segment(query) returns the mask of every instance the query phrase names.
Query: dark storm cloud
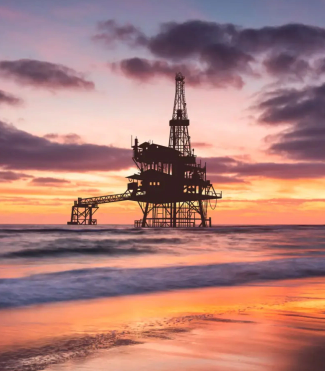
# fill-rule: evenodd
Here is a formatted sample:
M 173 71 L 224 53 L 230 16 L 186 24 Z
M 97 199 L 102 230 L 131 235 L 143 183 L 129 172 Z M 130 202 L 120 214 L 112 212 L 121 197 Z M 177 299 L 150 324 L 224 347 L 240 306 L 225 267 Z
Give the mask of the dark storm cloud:
M 109 146 L 90 144 L 60 143 L 52 142 L 43 137 L 36 136 L 18 129 L 11 125 L 0 122 L 0 166 L 7 170 L 28 170 L 70 171 L 77 172 L 100 171 L 111 171 L 132 168 L 131 151 L 126 149 Z
M 63 179 L 56 178 L 50 177 L 39 177 L 32 179 L 33 180 L 29 183 L 32 185 L 47 186 L 55 186 L 66 185 L 70 183 L 70 181 Z
M 0 171 L 0 182 L 10 182 L 18 180 L 25 180 L 29 178 L 32 178 L 33 176 L 23 173 L 18 173 L 10 171 Z
M 19 98 L 9 93 L 5 92 L 2 90 L 0 90 L 0 105 L 4 103 L 5 104 L 16 106 L 21 104 L 23 102 L 22 99 Z
M 197 20 L 193 20 L 180 23 L 174 22 L 162 24 L 156 34 L 149 36 L 144 34 L 140 29 L 133 25 L 120 25 L 112 20 L 99 23 L 99 33 L 93 37 L 99 40 L 104 40 L 106 45 L 114 43 L 124 43 L 134 48 L 140 48 L 160 59 L 152 61 L 144 60 L 151 73 L 146 75 L 147 79 L 156 75 L 170 76 L 160 69 L 160 64 L 168 62 L 170 67 L 175 71 L 179 63 L 183 64 L 188 71 L 196 69 L 196 82 L 201 83 L 209 83 L 216 86 L 232 85 L 240 88 L 244 83 L 244 78 L 248 75 L 259 76 L 260 61 L 270 75 L 281 78 L 285 76 L 302 79 L 309 74 L 319 73 L 325 65 L 319 62 L 318 67 L 305 61 L 325 54 L 325 29 L 301 24 L 291 24 L 280 26 L 255 29 L 244 28 L 231 24 L 222 24 Z M 132 78 L 142 78 L 143 68 L 134 68 L 124 60 L 120 62 L 122 72 Z M 139 55 L 126 61 L 132 63 L 142 59 Z
M 19 59 L 21 60 L 5 61 L 0 61 L 0 75 L 11 78 L 22 84 L 30 85 L 36 87 L 42 87 L 52 89 L 69 89 L 90 90 L 94 89 L 94 83 L 85 79 L 83 75 L 70 68 L 67 67 L 60 64 L 28 59 Z
M 257 107 L 261 113 L 259 121 L 261 124 L 272 125 L 289 125 L 289 129 L 282 131 L 270 147 L 270 151 L 295 159 L 308 160 L 325 160 L 325 84 L 313 87 L 309 86 L 300 89 L 286 89 L 276 90 L 263 96 Z

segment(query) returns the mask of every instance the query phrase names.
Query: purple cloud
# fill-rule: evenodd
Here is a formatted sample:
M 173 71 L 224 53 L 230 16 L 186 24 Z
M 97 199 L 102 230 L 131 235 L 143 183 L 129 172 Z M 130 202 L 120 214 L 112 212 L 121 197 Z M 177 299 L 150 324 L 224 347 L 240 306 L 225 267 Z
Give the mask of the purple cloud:
M 259 76 L 262 65 L 272 77 L 282 78 L 286 77 L 302 79 L 312 74 L 315 76 L 322 68 L 323 64 L 317 66 L 306 61 L 325 53 L 325 29 L 319 27 L 297 24 L 252 29 L 240 27 L 236 25 L 194 20 L 179 23 L 171 22 L 162 24 L 158 32 L 150 36 L 144 34 L 141 29 L 133 25 L 120 25 L 115 21 L 109 20 L 99 24 L 99 32 L 93 39 L 105 41 L 105 45 L 120 43 L 128 45 L 134 49 L 139 48 L 152 55 L 155 59 L 145 59 L 140 55 L 114 63 L 127 77 L 147 80 L 157 76 L 170 77 L 171 73 L 181 69 L 186 74 L 193 75 L 193 80 L 200 84 L 209 84 L 217 87 L 230 85 L 238 88 L 242 87 L 246 76 Z
M 264 65 L 266 69 L 269 74 L 278 77 L 289 77 L 293 78 L 297 80 L 302 80 L 311 73 L 312 69 L 309 63 L 305 60 L 296 55 L 283 52 L 283 53 L 272 55 L 264 60 Z
M 0 74 L 5 77 L 11 78 L 22 84 L 51 89 L 66 89 L 89 90 L 93 90 L 95 86 L 93 82 L 86 80 L 82 74 L 78 73 L 74 70 L 60 64 L 28 59 L 19 59 L 21 60 L 7 61 L 0 61 Z
M 229 177 L 229 183 L 242 182 L 246 181 L 249 178 L 259 177 L 259 178 L 282 179 L 315 179 L 325 177 L 325 164 L 317 162 L 280 163 L 268 162 L 270 163 L 254 163 L 239 161 L 229 157 L 213 157 L 209 158 L 201 158 L 202 163 L 207 163 L 208 178 L 215 179 L 216 183 L 219 176 L 223 176 L 219 179 L 222 184 L 227 178 L 223 179 L 224 176 Z
M 6 104 L 10 105 L 15 106 L 22 104 L 23 100 L 9 93 L 5 92 L 2 90 L 0 90 L 0 104 Z
M 323 161 L 325 158 L 325 84 L 317 86 L 309 86 L 299 89 L 279 89 L 263 95 L 256 108 L 261 112 L 259 120 L 259 124 L 274 126 L 280 126 L 284 125 L 289 126 L 279 134 L 270 146 L 270 151 L 294 159 L 310 161 Z
M 25 180 L 31 178 L 33 178 L 33 176 L 24 173 L 20 173 L 9 171 L 0 171 L 0 182 L 10 182 L 18 180 Z
M 29 183 L 32 185 L 41 186 L 57 186 L 70 184 L 71 182 L 67 180 L 63 179 L 56 178 L 50 177 L 39 177 L 32 179 L 33 180 Z
M 143 32 L 141 31 L 132 24 L 120 25 L 115 21 L 111 19 L 112 20 L 103 21 L 98 23 L 98 31 L 100 32 L 93 36 L 93 40 L 102 42 L 107 45 L 113 45 L 116 41 L 120 41 L 132 46 L 137 45 L 144 45 L 147 43 L 147 39 Z
M 72 143 L 59 143 L 50 141 L 44 137 L 40 137 L 18 129 L 11 125 L 6 124 L 0 121 L 0 166 L 7 170 L 34 170 L 57 171 L 87 172 L 92 171 L 113 171 L 132 168 L 131 150 L 109 146 L 84 143 L 80 144 Z
M 201 71 L 194 67 L 183 64 L 175 64 L 160 60 L 150 60 L 143 58 L 136 58 L 123 59 L 117 63 L 111 63 L 110 65 L 113 71 L 120 71 L 126 76 L 137 80 L 142 81 L 150 80 L 156 77 L 160 77 L 175 78 L 175 71 L 181 70 L 186 76 L 186 80 L 188 84 L 193 85 L 197 85 L 201 84 L 204 77 Z

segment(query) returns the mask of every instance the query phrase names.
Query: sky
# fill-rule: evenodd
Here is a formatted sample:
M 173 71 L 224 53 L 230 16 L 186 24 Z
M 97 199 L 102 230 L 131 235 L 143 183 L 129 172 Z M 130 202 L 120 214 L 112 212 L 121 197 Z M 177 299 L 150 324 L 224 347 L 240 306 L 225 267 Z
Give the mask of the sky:
M 224 193 L 215 211 L 209 211 L 214 224 L 324 224 L 325 196 L 325 39 L 325 0 L 164 0 L 96 0 L 92 1 L 80 0 L 51 1 L 47 0 L 0 0 L 0 223 L 49 224 L 64 224 L 69 220 L 72 203 L 77 198 L 125 192 L 128 181 L 125 177 L 135 172 L 131 157 L 131 136 L 137 136 L 140 142 L 149 140 L 168 146 L 169 128 L 173 105 L 175 73 L 179 71 L 185 75 L 187 104 L 192 145 L 198 157 L 207 162 L 207 172 L 216 190 Z M 131 224 L 142 216 L 137 203 L 122 202 L 100 207 L 97 216 L 98 222 Z

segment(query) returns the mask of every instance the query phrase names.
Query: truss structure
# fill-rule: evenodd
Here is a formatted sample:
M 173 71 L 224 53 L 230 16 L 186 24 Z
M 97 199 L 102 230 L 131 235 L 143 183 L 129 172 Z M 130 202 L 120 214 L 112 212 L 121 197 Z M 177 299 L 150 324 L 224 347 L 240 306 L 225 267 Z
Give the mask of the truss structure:
M 183 154 L 183 156 L 192 156 L 191 148 L 189 132 L 188 133 L 189 120 L 187 114 L 187 109 L 185 97 L 185 78 L 181 73 L 177 73 L 175 80 L 176 84 L 174 104 L 172 118 L 170 121 L 170 130 L 169 147 L 174 149 L 178 151 Z
M 94 225 L 98 222 L 92 217 L 98 209 L 98 205 L 102 204 L 125 201 L 136 201 L 139 205 L 143 215 L 142 219 L 135 221 L 134 227 L 176 228 L 211 227 L 211 219 L 207 215 L 207 205 L 222 198 L 222 193 L 217 193 L 206 176 L 206 166 L 199 163 L 191 148 L 191 143 L 188 129 L 189 125 L 185 95 L 185 78 L 181 73 L 177 73 L 175 80 L 175 95 L 172 118 L 169 122 L 170 132 L 168 147 L 149 142 L 139 143 L 136 137 L 133 146 L 133 160 L 138 169 L 137 173 L 127 177 L 129 181 L 126 192 L 120 194 L 95 197 L 79 198 L 72 207 L 71 219 L 67 224 L 78 225 Z
M 71 221 L 70 221 L 66 224 L 71 225 L 97 225 L 97 219 L 94 219 L 93 216 L 98 209 L 98 206 L 94 205 L 78 205 L 72 207 L 71 217 Z
M 205 206 L 202 201 L 186 201 L 182 202 L 166 203 L 158 204 L 144 203 L 138 202 L 143 213 L 143 218 L 139 220 L 136 220 L 134 226 L 137 228 L 142 227 L 165 228 L 176 228 L 211 227 L 211 218 L 207 218 L 206 204 Z

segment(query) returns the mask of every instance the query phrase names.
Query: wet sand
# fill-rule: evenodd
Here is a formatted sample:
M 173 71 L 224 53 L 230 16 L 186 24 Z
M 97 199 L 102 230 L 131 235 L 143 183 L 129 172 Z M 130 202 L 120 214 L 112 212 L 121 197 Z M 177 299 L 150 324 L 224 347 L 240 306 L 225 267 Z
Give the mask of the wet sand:
M 325 369 L 325 283 L 323 278 L 313 278 L 271 282 L 242 286 L 188 290 L 114 298 L 32 306 L 23 308 L 0 310 L 0 370 L 31 371 L 44 369 L 53 371 L 151 370 L 247 370 L 316 371 Z

